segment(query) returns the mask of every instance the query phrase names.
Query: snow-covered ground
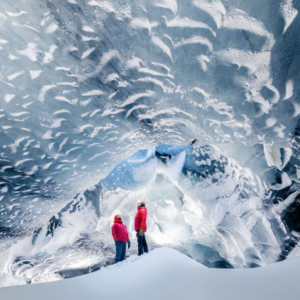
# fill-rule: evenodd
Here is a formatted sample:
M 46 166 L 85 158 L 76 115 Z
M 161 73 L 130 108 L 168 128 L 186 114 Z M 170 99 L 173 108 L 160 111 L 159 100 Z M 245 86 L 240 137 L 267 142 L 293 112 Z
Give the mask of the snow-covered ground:
M 209 269 L 181 253 L 169 248 L 156 249 L 142 257 L 131 256 L 124 262 L 104 268 L 97 272 L 71 279 L 55 282 L 4 288 L 0 289 L 0 300 L 38 300 L 83 299 L 87 300 L 112 299 L 132 300 L 137 299 L 150 300 L 203 299 L 254 300 L 294 300 L 299 299 L 300 291 L 299 279 L 300 271 L 300 258 L 293 258 L 283 262 L 270 265 L 261 268 L 236 270 L 220 269 Z

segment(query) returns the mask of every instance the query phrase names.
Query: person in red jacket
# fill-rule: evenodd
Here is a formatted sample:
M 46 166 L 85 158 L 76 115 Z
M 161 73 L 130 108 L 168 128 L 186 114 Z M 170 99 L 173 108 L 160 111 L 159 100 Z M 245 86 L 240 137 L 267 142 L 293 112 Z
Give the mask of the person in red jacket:
M 127 228 L 125 224 L 123 224 L 122 219 L 120 215 L 116 215 L 114 218 L 114 223 L 112 226 L 112 235 L 115 242 L 116 248 L 116 254 L 115 263 L 125 260 L 126 256 L 126 243 L 128 243 L 128 249 L 130 248 L 131 244 L 128 233 Z
M 135 231 L 137 232 L 138 250 L 138 254 L 139 256 L 143 254 L 144 252 L 148 253 L 148 247 L 145 235 L 145 233 L 147 230 L 147 210 L 146 205 L 144 201 L 142 201 L 138 203 L 137 211 L 138 210 L 136 215 L 135 218 Z

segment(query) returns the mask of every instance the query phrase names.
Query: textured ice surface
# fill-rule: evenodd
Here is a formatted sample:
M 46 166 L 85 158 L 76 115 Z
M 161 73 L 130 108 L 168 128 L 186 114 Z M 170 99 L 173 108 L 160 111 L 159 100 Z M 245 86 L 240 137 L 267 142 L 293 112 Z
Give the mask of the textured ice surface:
M 209 224 L 226 228 L 221 234 L 232 241 L 228 250 L 217 244 L 215 256 L 221 255 L 230 264 L 237 266 L 250 266 L 254 259 L 247 260 L 245 252 L 235 250 L 242 244 L 259 252 L 258 263 L 272 261 L 279 251 L 282 260 L 297 246 L 299 235 L 299 196 L 295 194 L 299 189 L 300 176 L 299 145 L 299 55 L 300 3 L 295 0 L 242 1 L 238 0 L 191 0 L 187 1 L 139 0 L 128 1 L 114 0 L 48 0 L 18 0 L 0 2 L 0 236 L 1 266 L 5 265 L 12 243 L 42 228 L 33 255 L 45 250 L 56 261 L 58 248 L 65 247 L 65 239 L 56 241 L 45 226 L 49 219 L 65 209 L 64 215 L 70 227 L 59 234 L 68 238 L 69 246 L 82 234 L 91 234 L 101 211 L 96 209 L 95 201 L 83 195 L 87 189 L 103 180 L 119 188 L 112 197 L 121 206 L 125 197 L 122 190 L 139 193 L 142 184 L 146 196 L 156 182 L 161 189 L 170 180 L 174 198 L 164 199 L 177 216 L 185 216 L 174 199 L 181 193 L 186 201 L 203 203 L 198 212 L 208 219 Z M 180 172 L 186 154 L 182 152 L 164 172 L 156 178 L 158 167 L 151 157 L 153 147 L 163 144 L 186 145 L 195 140 L 195 145 L 217 145 L 225 156 L 235 158 L 239 164 L 229 159 L 226 169 L 219 161 L 211 179 L 189 178 L 189 170 Z M 116 165 L 135 153 L 139 149 L 150 149 L 142 154 L 148 165 L 131 170 L 138 157 L 133 157 L 123 169 L 123 178 L 110 173 Z M 85 207 L 80 216 L 68 214 L 72 207 L 65 206 L 76 200 Z M 210 163 L 205 158 L 189 168 L 201 170 Z M 256 212 L 254 217 L 241 216 L 241 210 Z M 154 234 L 153 242 L 168 238 Z M 238 238 L 240 233 L 248 238 L 249 244 Z M 203 248 L 194 251 L 201 254 L 212 249 Z M 59 226 L 60 219 L 52 219 L 53 226 Z M 270 209 L 278 204 L 281 214 Z M 197 237 L 199 229 L 189 232 Z M 223 178 L 224 171 L 228 172 L 229 178 Z M 198 228 L 204 224 L 188 224 Z M 207 238 L 214 232 L 207 229 Z M 256 246 L 263 240 L 267 241 L 264 245 Z M 72 232 L 74 225 L 79 231 Z

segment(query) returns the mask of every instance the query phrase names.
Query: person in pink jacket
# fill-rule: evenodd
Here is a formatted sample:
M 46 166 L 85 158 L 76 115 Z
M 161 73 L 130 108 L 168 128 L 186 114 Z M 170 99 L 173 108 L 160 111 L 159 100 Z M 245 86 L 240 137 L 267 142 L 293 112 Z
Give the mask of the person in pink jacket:
M 148 247 L 145 235 L 145 233 L 147 230 L 147 210 L 146 205 L 144 201 L 140 201 L 138 204 L 137 210 L 138 210 L 136 215 L 135 218 L 135 230 L 137 234 L 138 248 L 138 254 L 139 256 L 143 254 L 144 252 L 148 254 Z
M 115 242 L 116 250 L 116 254 L 115 263 L 125 260 L 126 256 L 126 243 L 128 243 L 128 249 L 130 248 L 131 244 L 128 233 L 127 228 L 125 224 L 123 224 L 122 219 L 120 215 L 116 215 L 114 218 L 114 223 L 112 226 L 112 235 Z

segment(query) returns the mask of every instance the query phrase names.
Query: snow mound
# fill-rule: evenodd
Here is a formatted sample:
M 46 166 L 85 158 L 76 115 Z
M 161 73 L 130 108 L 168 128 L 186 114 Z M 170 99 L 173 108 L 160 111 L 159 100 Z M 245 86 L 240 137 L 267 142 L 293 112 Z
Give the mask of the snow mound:
M 125 261 L 91 274 L 67 280 L 55 282 L 1 289 L 0 296 L 2 300 L 34 299 L 53 300 L 68 299 L 77 300 L 86 299 L 90 300 L 97 299 L 141 299 L 146 300 L 175 299 L 236 299 L 240 300 L 255 299 L 286 299 L 293 300 L 299 299 L 300 287 L 298 283 L 300 272 L 300 258 L 295 258 L 262 268 L 238 270 L 210 269 L 200 264 L 181 253 L 169 248 L 159 248 L 141 257 L 132 256 Z

